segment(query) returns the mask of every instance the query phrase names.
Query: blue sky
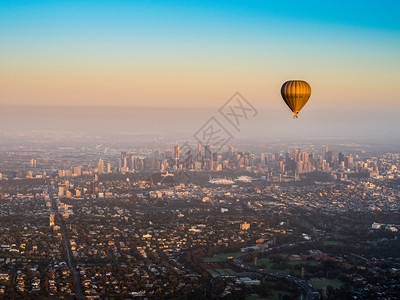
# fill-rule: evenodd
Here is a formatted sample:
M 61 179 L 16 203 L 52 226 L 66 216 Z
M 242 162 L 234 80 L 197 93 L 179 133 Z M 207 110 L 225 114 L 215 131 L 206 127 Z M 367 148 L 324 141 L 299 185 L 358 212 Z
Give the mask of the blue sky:
M 63 104 L 153 106 L 167 105 L 211 106 L 219 99 L 224 99 L 237 90 L 252 98 L 260 106 L 280 107 L 278 101 L 280 84 L 288 79 L 304 79 L 310 82 L 314 95 L 321 99 L 314 107 L 320 109 L 342 102 L 355 110 L 363 101 L 373 108 L 377 101 L 399 108 L 400 48 L 400 5 L 397 1 L 159 1 L 0 1 L 0 104 Z

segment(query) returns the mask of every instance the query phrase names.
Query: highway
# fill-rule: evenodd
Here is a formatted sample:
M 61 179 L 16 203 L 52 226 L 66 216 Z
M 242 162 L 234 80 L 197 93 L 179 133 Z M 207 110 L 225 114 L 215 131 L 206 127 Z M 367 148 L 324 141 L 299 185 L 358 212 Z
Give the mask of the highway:
M 58 211 L 57 205 L 54 199 L 53 193 L 53 189 L 50 183 L 48 185 L 48 191 L 52 206 L 56 216 L 60 224 L 64 241 L 65 248 L 67 256 L 67 261 L 69 266 L 73 273 L 75 279 L 76 285 L 76 295 L 79 300 L 83 300 L 82 286 L 81 283 L 79 274 L 72 262 L 71 256 L 70 243 L 68 237 L 67 239 L 65 224 L 63 220 Z

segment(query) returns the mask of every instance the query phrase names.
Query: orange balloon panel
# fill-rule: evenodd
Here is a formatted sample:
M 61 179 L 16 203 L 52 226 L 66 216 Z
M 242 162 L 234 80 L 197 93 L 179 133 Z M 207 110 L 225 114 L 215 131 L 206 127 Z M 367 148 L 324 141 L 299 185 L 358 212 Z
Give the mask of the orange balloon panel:
M 306 82 L 301 80 L 293 80 L 283 83 L 281 90 L 281 94 L 286 104 L 287 104 L 294 114 L 294 118 L 297 118 L 297 115 L 307 102 L 310 97 L 311 93 L 311 89 L 310 85 Z

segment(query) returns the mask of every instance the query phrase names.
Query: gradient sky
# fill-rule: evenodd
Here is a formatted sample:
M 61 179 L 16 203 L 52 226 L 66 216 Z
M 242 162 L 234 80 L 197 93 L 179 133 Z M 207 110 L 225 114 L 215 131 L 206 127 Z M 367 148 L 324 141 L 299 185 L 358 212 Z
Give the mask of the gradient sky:
M 16 105 L 102 105 L 144 107 L 218 107 L 236 91 L 240 91 L 257 108 L 286 109 L 280 98 L 280 88 L 283 82 L 290 79 L 304 79 L 311 84 L 313 93 L 306 108 L 310 111 L 334 110 L 391 111 L 400 110 L 400 1 L 394 1 L 151 1 L 8 1 L 0 1 L 0 106 Z

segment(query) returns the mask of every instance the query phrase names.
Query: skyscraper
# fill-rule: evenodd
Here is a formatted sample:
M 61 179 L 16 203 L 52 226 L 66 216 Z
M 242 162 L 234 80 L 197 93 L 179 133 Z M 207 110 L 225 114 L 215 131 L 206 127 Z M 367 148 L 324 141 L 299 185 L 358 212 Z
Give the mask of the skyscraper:
M 104 172 L 104 161 L 101 159 L 99 159 L 98 166 L 98 172 L 99 174 L 103 174 Z
M 198 159 L 197 159 L 200 163 L 202 160 L 202 145 L 200 141 L 198 143 Z
M 37 161 L 35 160 L 37 159 L 31 159 L 30 164 L 32 168 L 36 168 Z
M 340 152 L 338 155 L 339 165 L 340 163 L 345 161 L 345 156 L 343 152 Z
M 211 150 L 210 145 L 206 145 L 205 148 L 205 156 L 204 154 L 205 159 L 211 159 L 211 152 L 212 154 Z
M 174 152 L 175 164 L 177 165 L 180 158 L 180 149 L 179 145 L 176 145 L 174 148 Z
M 325 157 L 326 162 L 330 164 L 331 168 L 333 166 L 332 163 L 333 165 L 334 159 L 333 152 L 331 151 L 327 151 Z

